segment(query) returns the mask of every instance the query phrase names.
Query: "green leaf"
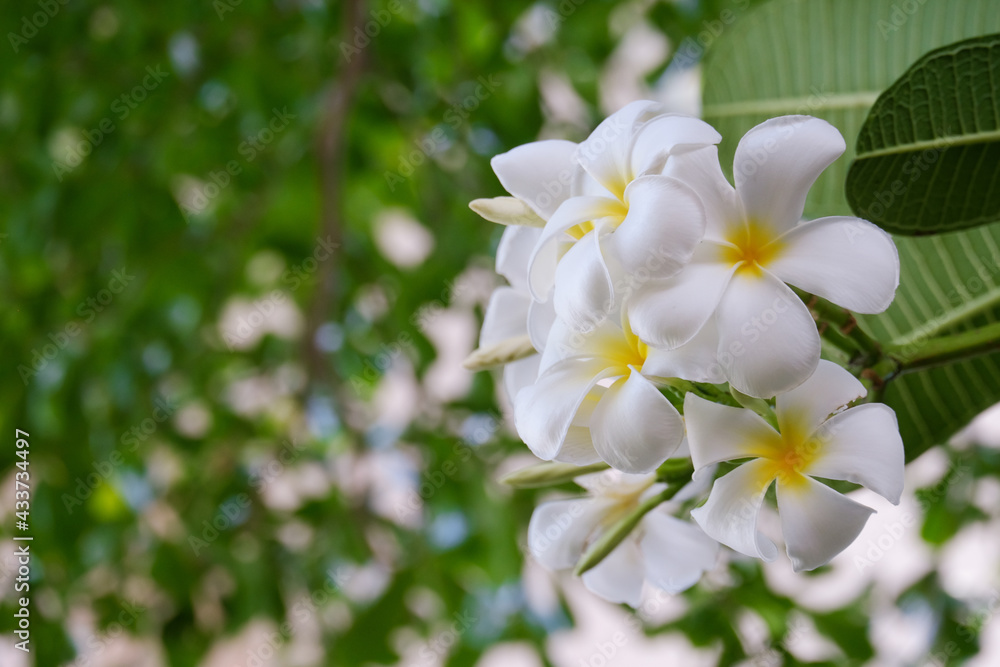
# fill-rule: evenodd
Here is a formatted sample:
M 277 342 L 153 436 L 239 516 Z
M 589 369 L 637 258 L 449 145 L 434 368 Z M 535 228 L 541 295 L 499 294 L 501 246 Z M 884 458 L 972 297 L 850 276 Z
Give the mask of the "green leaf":
M 816 182 L 807 201 L 805 214 L 812 217 L 850 213 L 843 186 L 854 152 L 853 144 L 874 101 L 916 60 L 929 50 L 963 39 L 1000 31 L 1000 13 L 992 0 L 969 0 L 958 4 L 944 0 L 930 0 L 916 4 L 909 14 L 897 0 L 775 0 L 747 13 L 713 44 L 705 63 L 703 117 L 724 136 L 719 152 L 723 168 L 729 172 L 737 143 L 747 130 L 771 117 L 789 114 L 806 114 L 823 118 L 838 128 L 847 139 L 848 149 Z
M 875 99 L 915 61 L 930 50 L 959 40 L 1000 31 L 1000 15 L 990 0 L 971 0 L 957 5 L 946 0 L 926 0 L 908 14 L 896 0 L 774 0 L 748 13 L 714 44 L 704 67 L 704 117 L 723 134 L 719 160 L 729 170 L 737 143 L 745 132 L 770 117 L 801 112 L 831 121 L 848 140 L 847 152 L 820 176 L 807 198 L 805 216 L 813 217 L 851 213 L 843 190 L 848 166 L 855 156 L 853 143 Z M 956 332 L 1000 320 L 1000 227 L 993 225 L 957 233 L 921 238 L 896 238 L 901 264 L 901 282 L 894 305 L 883 315 L 857 317 L 865 331 L 884 344 L 913 343 L 921 346 L 929 337 Z M 896 410 L 909 459 L 946 440 L 983 409 L 1000 400 L 1000 354 L 896 377 L 887 384 L 882 399 Z
M 876 101 L 857 139 L 856 157 L 847 175 L 846 195 L 856 214 L 898 234 L 922 234 L 963 229 L 1000 220 L 1000 131 L 1000 34 L 964 40 L 931 52 L 919 60 Z
M 896 237 L 901 267 L 900 285 L 893 303 L 886 312 L 878 315 L 857 315 L 858 322 L 866 331 L 886 345 L 898 348 L 907 356 L 916 355 L 933 339 L 982 327 L 1000 321 L 1000 223 L 965 231 L 924 237 Z M 900 375 L 889 382 L 882 399 L 896 411 L 909 461 L 932 446 L 944 442 L 980 412 L 1000 400 L 1000 353 L 954 364 Z

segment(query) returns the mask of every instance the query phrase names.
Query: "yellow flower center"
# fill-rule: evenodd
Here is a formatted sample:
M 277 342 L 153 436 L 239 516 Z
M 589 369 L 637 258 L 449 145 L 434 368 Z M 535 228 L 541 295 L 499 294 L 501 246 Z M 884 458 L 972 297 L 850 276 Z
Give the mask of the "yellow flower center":
M 804 487 L 806 480 L 805 475 L 812 466 L 823 454 L 822 441 L 810 437 L 793 423 L 785 423 L 778 440 L 757 443 L 753 448 L 755 452 L 765 463 L 761 468 L 757 482 L 763 488 L 770 485 L 771 481 L 776 480 L 787 488 Z
M 606 204 L 601 207 L 599 219 L 603 221 L 606 228 L 612 231 L 618 227 L 624 220 L 628 212 L 628 207 L 624 202 L 612 200 L 608 198 Z M 570 228 L 565 232 L 575 240 L 579 240 L 596 227 L 595 220 L 590 220 L 578 224 Z
M 642 496 L 655 482 L 655 478 L 651 478 L 640 485 L 627 485 L 623 491 L 613 488 L 601 489 L 596 495 L 601 498 L 614 501 L 601 517 L 598 526 L 593 536 L 595 538 L 609 528 L 617 523 L 637 507 Z
M 748 220 L 745 225 L 739 225 L 735 231 L 724 240 L 732 244 L 723 250 L 723 259 L 726 263 L 739 266 L 739 270 L 759 274 L 760 269 L 776 258 L 783 248 L 783 244 L 776 236 L 768 225 L 755 220 Z
M 593 221 L 587 221 L 576 225 L 567 230 L 567 232 L 573 239 L 578 241 L 595 228 Z
M 645 362 L 648 355 L 649 348 L 632 330 L 627 318 L 623 313 L 622 320 L 622 327 L 627 345 L 627 352 L 626 363 L 640 370 Z

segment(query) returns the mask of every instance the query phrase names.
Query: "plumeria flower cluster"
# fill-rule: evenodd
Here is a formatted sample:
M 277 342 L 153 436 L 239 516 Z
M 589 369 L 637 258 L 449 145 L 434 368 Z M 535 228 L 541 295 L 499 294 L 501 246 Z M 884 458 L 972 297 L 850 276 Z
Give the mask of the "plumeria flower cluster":
M 808 304 L 819 298 L 843 315 L 881 312 L 890 305 L 899 282 L 899 260 L 891 236 L 865 220 L 841 216 L 802 220 L 806 197 L 816 178 L 846 150 L 842 135 L 826 121 L 808 116 L 775 117 L 748 131 L 735 150 L 732 185 L 723 174 L 716 145 L 722 136 L 700 119 L 666 113 L 653 102 L 639 101 L 610 116 L 582 143 L 554 140 L 526 144 L 494 158 L 491 165 L 509 197 L 475 200 L 470 207 L 488 220 L 506 225 L 497 253 L 496 268 L 509 284 L 496 289 L 486 310 L 479 348 L 466 363 L 473 370 L 504 365 L 503 388 L 513 407 L 515 429 L 533 453 L 548 463 L 509 477 L 510 483 L 535 486 L 574 480 L 588 495 L 542 503 L 532 517 L 527 544 L 537 560 L 551 569 L 577 568 L 588 588 L 609 600 L 637 605 L 644 581 L 674 593 L 692 585 L 714 564 L 719 543 L 743 554 L 772 561 L 778 548 L 757 530 L 757 518 L 773 483 L 785 548 L 795 570 L 811 570 L 828 562 L 859 535 L 872 511 L 819 480 L 838 480 L 863 486 L 897 504 L 902 490 L 903 448 L 893 410 L 876 402 L 850 406 L 867 396 L 866 388 L 848 369 L 821 358 L 821 329 Z M 739 463 L 722 475 L 717 464 Z

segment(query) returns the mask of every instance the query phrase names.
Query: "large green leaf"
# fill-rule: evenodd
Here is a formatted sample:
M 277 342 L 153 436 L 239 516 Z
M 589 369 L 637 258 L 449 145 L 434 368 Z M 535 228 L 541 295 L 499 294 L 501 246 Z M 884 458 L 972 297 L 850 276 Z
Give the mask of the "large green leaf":
M 961 332 L 1000 320 L 1000 223 L 971 230 L 924 237 L 896 237 L 901 266 L 900 288 L 891 307 L 883 314 L 857 317 L 864 329 L 883 342 L 903 347 L 903 353 L 908 356 L 918 351 L 925 342 L 935 337 Z M 947 439 L 977 414 L 1000 399 L 1000 353 L 956 364 L 902 375 L 889 382 L 883 399 L 898 412 L 901 432 L 910 458 Z
M 847 169 L 854 157 L 854 142 L 874 102 L 910 65 L 928 51 L 964 39 L 1000 31 L 1000 15 L 995 0 L 964 0 L 959 3 L 945 0 L 905 3 L 894 0 L 774 0 L 748 13 L 719 38 L 707 55 L 704 71 L 704 118 L 724 136 L 719 152 L 724 169 L 729 170 L 738 140 L 748 129 L 769 118 L 787 114 L 807 114 L 823 118 L 837 127 L 847 140 L 848 150 L 818 180 L 807 201 L 806 214 L 811 217 L 851 213 L 843 192 Z
M 857 214 L 897 234 L 916 234 L 958 230 L 1000 220 L 1000 93 L 1000 34 L 962 41 L 933 51 L 919 60 L 876 101 L 857 139 L 855 159 L 848 172 L 846 191 L 849 203 Z
M 970 0 L 959 4 L 940 0 L 927 0 L 909 14 L 894 0 L 775 0 L 749 13 L 717 41 L 705 65 L 704 115 L 724 136 L 719 155 L 724 167 L 730 168 L 738 139 L 751 127 L 773 116 L 802 112 L 826 119 L 840 129 L 847 141 L 848 151 L 820 177 L 807 200 L 806 215 L 812 217 L 850 213 L 843 187 L 854 150 L 854 141 L 872 104 L 886 88 L 927 51 L 963 39 L 1000 31 L 1000 14 L 991 0 Z M 897 237 L 901 263 L 901 283 L 895 304 L 884 315 L 859 317 L 862 327 L 884 343 L 920 343 L 928 337 L 955 332 L 1000 318 L 1000 225 L 927 238 Z M 888 383 L 883 399 L 897 411 L 909 459 L 948 438 L 983 409 L 1000 399 L 1000 354 L 957 365 L 901 375 Z

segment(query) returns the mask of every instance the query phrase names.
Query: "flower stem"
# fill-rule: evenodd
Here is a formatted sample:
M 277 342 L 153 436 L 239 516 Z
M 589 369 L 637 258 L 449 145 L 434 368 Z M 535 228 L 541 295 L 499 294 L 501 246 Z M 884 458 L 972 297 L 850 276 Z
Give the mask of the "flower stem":
M 547 462 L 514 471 L 500 478 L 501 483 L 517 488 L 539 488 L 558 485 L 569 482 L 580 476 L 605 470 L 610 467 L 605 463 L 600 463 L 582 466 L 565 463 Z
M 665 490 L 649 498 L 644 501 L 601 535 L 586 551 L 581 557 L 576 566 L 574 573 L 579 576 L 596 566 L 618 546 L 631 532 L 638 524 L 645 515 L 662 503 L 672 499 L 676 494 L 687 482 L 682 480 L 669 485 Z
M 663 380 L 662 384 L 675 389 L 681 392 L 682 400 L 685 393 L 692 393 L 700 397 L 713 402 L 734 407 L 740 407 L 739 403 L 735 400 L 729 392 L 728 387 L 715 385 L 705 382 L 693 382 L 677 378 L 671 378 Z M 683 412 L 682 407 L 679 411 Z
M 855 353 L 857 366 L 866 367 L 877 361 L 883 354 L 881 345 L 861 329 L 853 315 L 847 310 L 818 297 L 796 290 L 820 324 L 821 334 L 830 342 L 846 351 Z
M 952 335 L 934 338 L 923 342 L 916 342 L 886 347 L 885 353 L 898 364 L 898 373 L 910 372 L 965 360 L 1000 350 L 1000 323 L 995 323 L 979 328 Z

